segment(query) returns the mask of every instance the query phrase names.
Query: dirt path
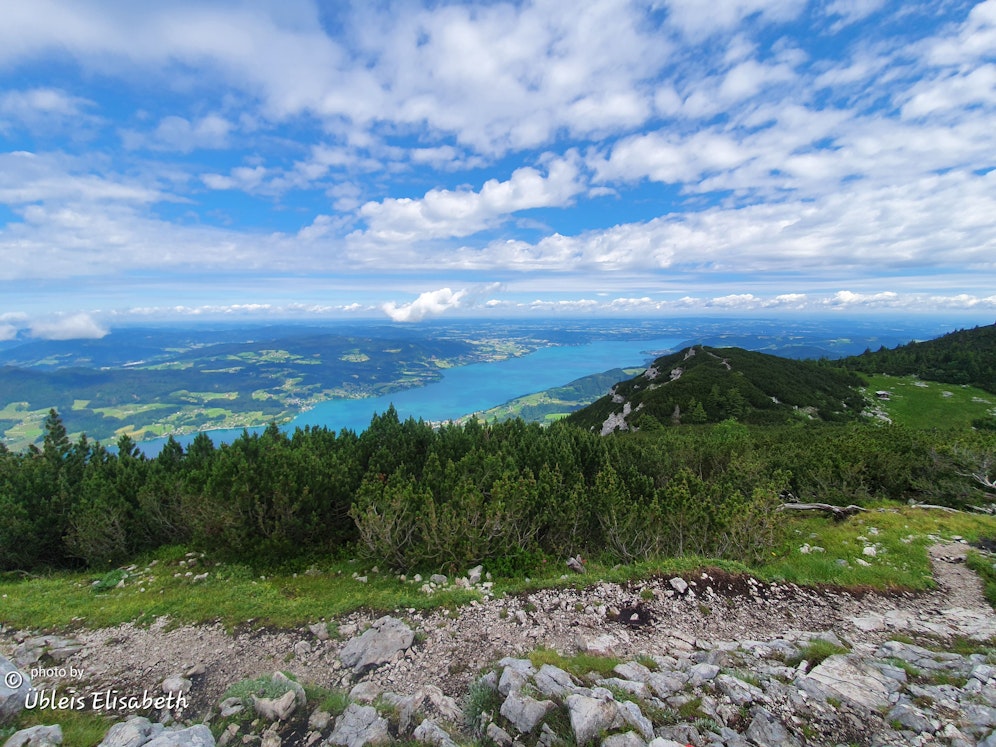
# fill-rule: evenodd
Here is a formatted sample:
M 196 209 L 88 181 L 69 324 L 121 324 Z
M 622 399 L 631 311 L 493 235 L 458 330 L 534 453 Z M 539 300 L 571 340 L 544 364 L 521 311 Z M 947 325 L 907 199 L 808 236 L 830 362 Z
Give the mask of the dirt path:
M 680 594 L 669 579 L 661 578 L 629 585 L 602 583 L 583 589 L 546 590 L 519 597 L 474 603 L 452 614 L 442 609 L 424 614 L 405 609 L 395 612 L 419 631 L 417 642 L 405 658 L 373 671 L 367 678 L 380 689 L 408 693 L 430 683 L 459 699 L 480 670 L 502 657 L 524 653 L 542 645 L 568 654 L 586 647 L 604 648 L 621 657 L 666 653 L 725 642 L 763 641 L 809 631 L 831 631 L 855 647 L 875 644 L 894 634 L 996 638 L 996 615 L 984 601 L 980 579 L 964 566 L 965 544 L 948 544 L 931 547 L 931 558 L 939 589 L 923 594 L 848 593 L 835 590 L 803 589 L 790 584 L 765 584 L 742 578 L 698 576 L 685 578 L 689 588 Z M 308 627 L 294 630 L 247 630 L 229 634 L 219 625 L 170 627 L 164 619 L 149 627 L 124 626 L 76 633 L 84 648 L 64 663 L 82 672 L 79 682 L 51 682 L 63 688 L 73 683 L 81 689 L 113 688 L 125 693 L 159 690 L 164 679 L 183 674 L 192 680 L 191 711 L 203 714 L 233 682 L 282 670 L 292 672 L 302 681 L 336 688 L 351 687 L 356 682 L 337 660 L 343 642 L 374 619 L 372 615 L 357 613 L 338 620 L 341 638 L 321 641 Z M 7 632 L 0 636 L 0 652 L 10 655 L 22 634 Z

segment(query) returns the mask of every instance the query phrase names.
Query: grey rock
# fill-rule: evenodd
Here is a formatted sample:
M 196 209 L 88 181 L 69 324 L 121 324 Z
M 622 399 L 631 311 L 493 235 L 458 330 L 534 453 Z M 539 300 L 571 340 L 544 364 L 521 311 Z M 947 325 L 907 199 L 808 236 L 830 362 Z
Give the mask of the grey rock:
M 263 733 L 260 744 L 260 747 L 282 747 L 282 739 L 278 733 L 268 730 Z
M 245 706 L 240 698 L 234 697 L 230 697 L 223 700 L 219 703 L 219 714 L 221 718 L 227 718 L 243 711 Z
M 652 722 L 644 715 L 639 707 L 636 703 L 627 701 L 617 703 L 618 711 L 625 723 L 634 728 L 642 735 L 645 740 L 651 740 L 654 736 L 654 731 Z
M 599 734 L 624 725 L 624 721 L 620 713 L 618 704 L 612 699 L 595 698 L 577 694 L 571 694 L 566 700 L 571 726 L 577 744 L 582 745 L 594 740 Z
M 0 655 L 0 725 L 12 720 L 23 710 L 26 696 L 31 686 L 30 678 L 26 674 L 22 673 L 14 663 Z M 18 684 L 16 688 L 9 685 Z M 20 682 L 16 683 L 19 678 Z
M 377 745 L 390 743 L 391 739 L 387 721 L 378 715 L 376 709 L 371 706 L 362 706 L 355 704 L 350 704 L 336 722 L 335 728 L 327 740 L 329 744 L 340 745 L 344 747 L 364 747 L 364 745 Z
M 429 581 L 434 584 L 441 586 L 448 584 L 448 577 L 442 574 L 434 574 L 430 576 Z
M 703 664 L 693 665 L 688 671 L 689 680 L 692 685 L 698 687 L 715 678 L 720 673 L 720 667 L 713 664 Z
M 615 637 L 609 634 L 602 634 L 592 638 L 582 637 L 579 640 L 579 648 L 588 653 L 598 656 L 614 656 L 619 642 Z
M 675 693 L 683 689 L 688 680 L 687 676 L 683 673 L 667 673 L 653 672 L 648 678 L 647 683 L 656 695 L 660 698 L 665 699 Z
M 688 588 L 688 584 L 683 578 L 679 577 L 674 577 L 669 580 L 669 585 L 679 594 L 684 594 Z
M 423 704 L 427 701 L 438 714 L 446 720 L 455 723 L 463 722 L 463 712 L 456 700 L 449 696 L 445 695 L 441 689 L 434 685 L 425 685 L 420 692 L 424 693 Z
M 789 745 L 799 745 L 798 741 L 792 737 L 782 723 L 775 718 L 771 713 L 762 707 L 756 705 L 752 710 L 753 718 L 746 732 L 746 737 L 761 747 L 785 747 Z
M 601 744 L 602 747 L 646 747 L 647 742 L 635 732 L 628 731 L 623 733 L 610 735 L 603 740 Z
M 560 697 L 576 689 L 573 679 L 568 672 L 552 665 L 544 664 L 536 674 L 534 678 L 534 684 L 541 693 L 549 697 Z
M 135 716 L 124 722 L 115 724 L 109 729 L 99 747 L 141 747 L 164 731 L 165 727 L 161 724 L 153 724 L 147 717 Z
M 402 621 L 394 617 L 384 616 L 375 621 L 371 627 L 358 637 L 353 638 L 345 644 L 340 652 L 339 657 L 343 664 L 358 673 L 391 661 L 395 656 L 411 647 L 414 640 L 414 632 Z
M 419 742 L 433 745 L 436 747 L 456 747 L 455 743 L 448 733 L 444 729 L 434 722 L 426 718 L 413 732 L 413 737 Z
M 468 570 L 467 575 L 468 580 L 471 585 L 475 585 L 480 582 L 483 575 L 483 568 L 482 564 Z
M 27 667 L 46 658 L 59 664 L 79 652 L 83 646 L 79 641 L 67 637 L 55 635 L 45 635 L 27 638 L 14 649 L 13 660 L 19 667 Z
M 612 688 L 623 691 L 643 700 L 649 699 L 652 695 L 651 689 L 645 682 L 633 681 L 615 677 L 597 680 L 597 684 L 602 687 L 608 688 Z
M 514 740 L 506 731 L 493 722 L 488 724 L 486 731 L 486 736 L 493 742 L 500 747 L 509 747 L 513 744 Z
M 649 743 L 648 747 L 685 747 L 685 743 L 678 742 L 673 740 L 657 737 Z
M 57 725 L 38 725 L 17 731 L 4 742 L 4 747 L 57 747 L 62 744 L 63 738 L 61 726 Z
M 332 715 L 327 711 L 319 709 L 312 712 L 308 720 L 308 728 L 315 731 L 321 732 L 325 730 L 332 721 Z
M 526 695 L 521 694 L 518 690 L 513 690 L 507 696 L 501 707 L 500 712 L 520 734 L 532 733 L 548 713 L 557 706 L 550 700 L 539 701 Z
M 352 701 L 367 704 L 372 703 L 381 693 L 381 688 L 371 681 L 363 681 L 354 686 L 349 693 L 349 699 Z
M 909 704 L 901 703 L 891 709 L 885 719 L 889 722 L 896 722 L 901 725 L 904 729 L 912 731 L 916 733 L 927 733 L 931 734 L 938 729 L 939 724 L 933 723 L 923 712 Z
M 506 696 L 511 692 L 518 691 L 529 682 L 529 674 L 520 670 L 507 667 L 502 672 L 498 686 L 499 693 Z
M 191 690 L 192 684 L 191 680 L 180 676 L 171 676 L 162 682 L 161 688 L 164 693 L 178 695 L 187 693 Z
M 613 671 L 617 676 L 623 679 L 638 682 L 646 683 L 653 672 L 645 666 L 636 662 L 626 662 L 615 667 Z
M 894 684 L 880 672 L 865 662 L 847 655 L 838 654 L 829 657 L 797 682 L 802 687 L 811 682 L 818 685 L 817 692 L 821 691 L 849 701 L 853 704 L 871 710 L 876 710 L 890 705 L 890 694 Z
M 285 721 L 295 712 L 297 705 L 297 699 L 295 693 L 291 690 L 289 690 L 281 696 L 275 699 L 253 697 L 253 703 L 254 711 L 262 718 L 269 721 Z
M 309 631 L 320 641 L 324 641 L 329 640 L 330 636 L 327 624 L 319 622 L 308 626 Z
M 142 747 L 215 747 L 215 740 L 208 727 L 203 723 L 183 729 L 175 730 L 165 730 L 161 732 L 150 741 L 145 743 Z
M 717 688 L 737 706 L 747 705 L 765 700 L 764 693 L 757 687 L 730 675 L 720 674 L 715 680 Z

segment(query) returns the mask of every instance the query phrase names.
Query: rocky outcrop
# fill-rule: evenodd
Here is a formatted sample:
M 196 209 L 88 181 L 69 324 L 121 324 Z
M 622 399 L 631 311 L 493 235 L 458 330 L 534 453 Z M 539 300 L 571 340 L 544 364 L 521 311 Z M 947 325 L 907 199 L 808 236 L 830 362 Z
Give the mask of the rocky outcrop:
M 62 744 L 63 734 L 60 725 L 49 726 L 39 725 L 20 730 L 4 742 L 4 747 L 57 747 Z
M 0 655 L 0 726 L 15 718 L 24 707 L 26 695 L 31 686 L 31 681 L 14 663 Z
M 358 673 L 391 661 L 410 647 L 414 640 L 414 632 L 402 621 L 394 617 L 384 616 L 375 621 L 370 628 L 347 643 L 340 652 L 339 657 L 343 664 Z
M 832 632 L 808 632 L 768 641 L 727 641 L 619 663 L 609 676 L 573 673 L 547 663 L 538 669 L 527 659 L 505 659 L 474 687 L 492 689 L 502 705 L 497 709 L 468 714 L 480 734 L 498 743 L 548 746 L 562 741 L 607 747 L 661 747 L 673 743 L 722 747 L 820 745 L 873 741 L 875 745 L 996 745 L 996 668 L 991 653 L 955 654 L 897 641 L 850 651 Z M 827 657 L 811 666 L 809 658 Z

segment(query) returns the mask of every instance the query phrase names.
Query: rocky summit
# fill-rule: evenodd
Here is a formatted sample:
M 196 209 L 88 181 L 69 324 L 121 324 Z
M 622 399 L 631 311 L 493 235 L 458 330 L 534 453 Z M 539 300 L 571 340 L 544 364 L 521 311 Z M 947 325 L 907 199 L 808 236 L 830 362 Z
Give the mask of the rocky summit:
M 167 621 L 58 635 L 20 630 L 0 630 L 0 723 L 10 723 L 30 703 L 29 688 L 91 694 L 113 688 L 123 693 L 154 691 L 162 707 L 114 711 L 102 747 L 206 747 L 210 745 L 337 745 L 355 747 L 413 741 L 443 747 L 474 743 L 500 746 L 697 747 L 792 745 L 996 745 L 996 615 L 983 601 L 979 579 L 963 565 L 965 545 L 951 544 L 931 550 L 938 590 L 920 594 L 806 589 L 707 571 L 628 584 L 598 583 L 507 597 L 487 595 L 458 610 L 401 610 L 377 617 L 358 612 L 333 622 L 317 621 L 299 630 L 224 630 L 220 625 L 176 626 Z M 15 732 L 6 726 L 4 747 L 61 745 L 64 733 L 56 711 L 48 711 L 49 722 Z M 432 588 L 486 584 L 480 568 L 459 579 L 432 579 Z M 81 673 L 77 682 L 59 680 L 66 670 Z

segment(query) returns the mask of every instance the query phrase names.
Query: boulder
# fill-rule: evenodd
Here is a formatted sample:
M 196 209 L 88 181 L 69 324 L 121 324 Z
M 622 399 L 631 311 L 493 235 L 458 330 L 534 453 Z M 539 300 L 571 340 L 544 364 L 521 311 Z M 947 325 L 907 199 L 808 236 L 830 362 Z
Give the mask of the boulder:
M 628 731 L 623 733 L 611 735 L 602 740 L 601 747 L 644 747 L 647 743 L 639 735 L 632 731 Z
M 560 697 L 575 690 L 576 686 L 570 674 L 564 670 L 549 664 L 544 664 L 536 674 L 534 678 L 534 684 L 541 693 L 549 697 Z
M 869 710 L 876 710 L 890 706 L 890 693 L 893 687 L 886 676 L 871 666 L 859 660 L 854 660 L 848 655 L 837 654 L 829 657 L 803 677 L 797 680 L 797 684 L 808 691 L 837 697 Z
M 751 711 L 753 718 L 746 732 L 747 738 L 760 747 L 797 747 L 800 743 L 790 735 L 784 725 L 767 710 L 759 706 L 755 706 Z
M 57 725 L 39 725 L 20 730 L 16 732 L 4 742 L 4 747 L 57 747 L 62 744 L 63 738 L 61 727 Z
M 596 739 L 599 735 L 612 729 L 623 727 L 625 723 L 619 711 L 618 703 L 612 699 L 596 698 L 578 694 L 569 695 L 566 700 L 571 726 L 577 744 L 584 745 Z
M 447 732 L 434 722 L 426 718 L 413 732 L 413 736 L 416 741 L 427 744 L 434 745 L 434 747 L 456 747 L 456 744 Z
M 550 700 L 539 701 L 514 689 L 507 696 L 501 707 L 500 712 L 521 734 L 531 733 L 535 730 L 546 715 L 557 706 Z
M 168 731 L 164 731 L 141 747 L 215 747 L 216 742 L 209 728 L 203 723 L 183 729 Z
M 253 697 L 253 708 L 257 715 L 268 721 L 286 721 L 296 709 L 297 701 L 295 694 L 292 690 L 289 690 L 277 699 Z
M 0 725 L 12 720 L 23 710 L 26 696 L 31 686 L 31 680 L 24 674 L 10 661 L 4 657 L 0 655 Z
M 363 747 L 367 745 L 378 745 L 390 743 L 391 739 L 388 727 L 388 722 L 377 713 L 376 709 L 371 706 L 362 706 L 355 704 L 350 704 L 336 722 L 335 728 L 327 740 L 329 744 L 340 745 L 344 747 Z
M 99 747 L 140 747 L 164 731 L 164 726 L 160 724 L 153 724 L 147 717 L 135 716 L 124 722 L 115 724 L 109 729 Z
M 345 644 L 340 652 L 339 657 L 343 664 L 358 673 L 391 661 L 395 656 L 411 647 L 414 640 L 414 633 L 402 620 L 389 616 L 384 616 L 375 621 L 372 626 L 359 636 L 353 638 Z

